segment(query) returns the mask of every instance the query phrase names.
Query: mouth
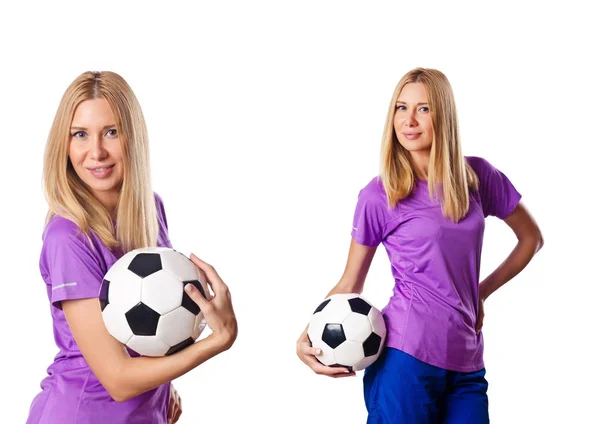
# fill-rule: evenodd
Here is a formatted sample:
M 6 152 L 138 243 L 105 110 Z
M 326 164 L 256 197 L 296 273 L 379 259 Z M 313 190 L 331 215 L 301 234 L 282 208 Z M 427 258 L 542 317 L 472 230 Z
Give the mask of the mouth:
M 402 133 L 404 137 L 410 140 L 413 140 L 419 137 L 422 133 L 418 132 L 404 132 L 406 133 Z
M 88 167 L 87 169 L 93 172 L 99 172 L 104 171 L 108 169 L 110 169 L 114 167 L 114 163 L 113 165 L 108 165 L 100 167 Z
M 115 165 L 114 164 L 112 165 L 108 165 L 99 167 L 95 167 L 87 168 L 94 177 L 102 179 L 107 177 L 110 176 Z

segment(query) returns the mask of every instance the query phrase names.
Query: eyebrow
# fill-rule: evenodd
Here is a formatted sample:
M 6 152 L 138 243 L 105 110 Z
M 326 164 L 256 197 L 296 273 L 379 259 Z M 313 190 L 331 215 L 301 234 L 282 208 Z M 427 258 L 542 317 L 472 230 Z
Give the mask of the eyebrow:
M 425 105 L 429 103 L 427 102 L 421 102 L 417 103 L 417 105 Z M 402 101 L 397 101 L 396 104 L 407 104 L 406 102 Z
M 87 130 L 87 128 L 83 127 L 73 126 L 69 129 L 74 130 Z M 116 124 L 110 124 L 112 125 L 107 125 L 102 128 L 102 130 L 105 130 L 112 127 L 116 127 Z

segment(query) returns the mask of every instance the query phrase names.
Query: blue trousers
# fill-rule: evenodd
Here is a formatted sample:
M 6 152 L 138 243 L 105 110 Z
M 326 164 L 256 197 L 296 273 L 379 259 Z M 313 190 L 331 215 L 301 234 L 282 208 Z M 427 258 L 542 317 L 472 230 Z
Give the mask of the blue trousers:
M 476 372 L 466 373 L 451 371 L 427 364 L 397 349 L 385 347 L 377 361 L 366 369 L 363 380 L 365 401 L 368 412 L 368 424 L 489 424 L 487 389 L 488 384 L 485 378 L 485 368 Z

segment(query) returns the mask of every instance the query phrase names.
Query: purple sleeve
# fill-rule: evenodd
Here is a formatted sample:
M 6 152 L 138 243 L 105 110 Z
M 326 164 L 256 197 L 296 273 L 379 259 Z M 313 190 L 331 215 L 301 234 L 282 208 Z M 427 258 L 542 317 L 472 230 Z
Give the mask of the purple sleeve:
M 76 224 L 66 219 L 57 217 L 49 223 L 44 234 L 42 250 L 40 260 L 40 268 L 47 283 L 51 285 L 51 302 L 57 308 L 62 309 L 61 301 L 88 298 L 97 298 L 105 273 L 94 249 L 86 236 L 82 234 Z
M 169 238 L 167 220 L 163 200 L 158 194 L 154 193 L 156 204 L 158 220 L 159 230 L 158 245 L 161 247 L 167 247 L 172 248 L 171 242 Z
M 355 210 L 351 235 L 358 244 L 375 247 L 384 239 L 384 229 L 388 214 L 387 207 L 387 199 L 382 186 L 378 178 L 375 178 L 364 188 L 360 192 Z
M 483 213 L 486 217 L 490 215 L 503 219 L 510 215 L 521 199 L 521 195 L 506 176 L 483 158 L 473 157 L 469 157 L 469 163 L 478 175 L 479 179 L 479 192 L 481 197 Z

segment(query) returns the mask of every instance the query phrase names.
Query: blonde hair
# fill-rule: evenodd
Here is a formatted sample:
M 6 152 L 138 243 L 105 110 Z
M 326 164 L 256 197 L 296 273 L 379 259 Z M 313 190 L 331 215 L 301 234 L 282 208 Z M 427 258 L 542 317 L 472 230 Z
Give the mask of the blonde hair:
M 421 83 L 426 87 L 433 127 L 433 139 L 428 171 L 428 187 L 431 198 L 440 196 L 435 186 L 437 182 L 442 182 L 442 192 L 441 201 L 444 217 L 457 222 L 465 216 L 469 209 L 469 189 L 478 190 L 478 178 L 463 156 L 461 151 L 457 116 L 453 92 L 448 80 L 443 73 L 435 69 L 415 68 L 402 77 L 394 90 L 388 111 L 382 142 L 381 155 L 381 179 L 386 192 L 389 205 L 393 207 L 413 191 L 416 179 L 409 152 L 400 144 L 394 129 L 394 118 L 397 100 L 404 86 L 409 83 Z
M 43 178 L 44 192 L 49 208 L 46 220 L 46 225 L 56 214 L 72 221 L 89 237 L 90 230 L 97 234 L 103 244 L 110 248 L 120 247 L 125 252 L 141 247 L 156 246 L 158 235 L 158 223 L 154 194 L 151 187 L 147 130 L 141 108 L 131 88 L 121 76 L 112 72 L 85 72 L 75 79 L 66 90 L 60 102 L 49 134 L 44 155 Z M 95 197 L 77 175 L 68 157 L 70 138 L 70 128 L 75 110 L 82 101 L 103 98 L 109 103 L 115 118 L 123 155 L 124 174 L 116 212 L 116 229 L 109 213 Z

